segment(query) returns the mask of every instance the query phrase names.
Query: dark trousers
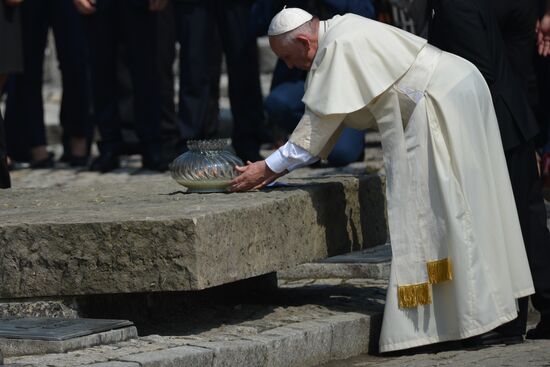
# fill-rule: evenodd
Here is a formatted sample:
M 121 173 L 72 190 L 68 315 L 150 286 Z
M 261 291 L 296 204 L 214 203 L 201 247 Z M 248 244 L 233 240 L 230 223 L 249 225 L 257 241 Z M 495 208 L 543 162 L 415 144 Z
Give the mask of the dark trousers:
M 180 62 L 180 99 L 179 112 L 186 135 L 192 137 L 202 130 L 208 115 L 208 105 L 212 95 L 218 94 L 217 76 L 215 72 L 219 65 L 218 51 L 210 43 L 218 37 L 225 55 L 229 82 L 229 95 L 234 122 L 233 135 L 233 144 L 238 154 L 259 151 L 261 129 L 263 122 L 263 111 L 261 90 L 259 80 L 259 72 L 256 39 L 250 28 L 251 0 L 206 0 L 202 1 L 174 1 L 176 11 L 177 37 L 181 47 Z
M 144 148 L 160 145 L 160 103 L 157 62 L 157 14 L 148 10 L 148 1 L 112 0 L 98 0 L 96 13 L 83 17 L 90 46 L 90 56 L 94 109 L 94 118 L 101 136 L 100 152 L 118 153 L 122 143 L 121 127 L 118 109 L 117 76 L 117 54 L 119 46 L 125 47 L 133 90 L 134 122 L 138 137 Z
M 1 189 L 5 188 L 9 188 L 11 185 L 9 173 L 7 165 L 6 156 L 6 147 L 5 140 L 4 121 L 0 112 L 0 187 Z
M 546 211 L 542 191 L 542 185 L 535 158 L 534 143 L 531 142 L 506 151 L 505 152 L 509 171 L 525 245 L 536 292 L 532 297 L 533 306 L 545 317 L 550 317 L 550 235 L 547 225 Z
M 70 136 L 91 138 L 92 132 L 92 124 L 90 120 L 90 93 L 85 40 L 82 28 L 81 20 L 71 0 L 29 0 L 22 3 L 22 33 L 23 39 L 24 73 L 16 75 L 9 84 L 6 111 L 6 131 L 9 155 L 16 160 L 29 160 L 29 150 L 34 147 L 46 145 L 42 91 L 42 74 L 45 48 L 47 40 L 48 28 L 52 28 L 55 39 L 56 52 L 62 76 L 63 94 L 59 118 L 62 127 L 64 142 Z
M 213 129 L 211 125 L 217 125 L 218 115 L 219 84 L 221 56 L 221 47 L 215 21 L 212 15 L 212 5 L 205 1 L 174 1 L 176 23 L 176 32 L 177 40 L 180 45 L 179 60 L 179 99 L 178 112 L 184 138 L 187 140 L 208 138 Z
M 168 1 L 165 9 L 159 12 L 159 17 L 157 37 L 158 43 L 158 54 L 159 80 L 161 107 L 161 136 L 163 151 L 163 156 L 168 159 L 173 159 L 183 152 L 183 140 L 182 131 L 176 113 L 174 93 L 174 80 L 173 65 L 175 58 L 176 28 L 173 1 Z

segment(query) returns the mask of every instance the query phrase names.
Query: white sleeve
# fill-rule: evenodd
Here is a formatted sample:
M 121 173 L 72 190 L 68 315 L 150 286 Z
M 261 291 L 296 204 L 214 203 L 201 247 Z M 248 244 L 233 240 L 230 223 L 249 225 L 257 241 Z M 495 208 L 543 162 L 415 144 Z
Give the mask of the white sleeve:
M 280 173 L 286 170 L 290 171 L 313 163 L 319 160 L 319 158 L 310 154 L 309 152 L 297 145 L 289 141 L 265 159 L 267 165 L 273 172 Z

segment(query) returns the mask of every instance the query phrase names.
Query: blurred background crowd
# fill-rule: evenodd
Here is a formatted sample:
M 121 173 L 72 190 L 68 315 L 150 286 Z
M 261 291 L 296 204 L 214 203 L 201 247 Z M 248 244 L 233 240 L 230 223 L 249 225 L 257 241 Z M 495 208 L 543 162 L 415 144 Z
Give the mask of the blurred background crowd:
M 219 137 L 230 137 L 235 152 L 244 161 L 260 161 L 260 147 L 275 148 L 283 143 L 299 121 L 304 109 L 302 101 L 306 71 L 288 69 L 284 63 L 277 61 L 270 75 L 269 87 L 262 89 L 258 44 L 265 36 L 270 20 L 283 6 L 303 8 L 325 20 L 337 14 L 354 13 L 391 24 L 426 38 L 430 19 L 429 0 L 193 0 L 0 0 L 0 89 L 2 96 L 5 142 L 9 168 L 28 167 L 35 169 L 69 166 L 107 173 L 121 166 L 121 155 L 140 154 L 143 169 L 165 171 L 169 162 L 187 149 L 186 141 Z M 535 72 L 530 77 L 530 103 L 536 114 L 539 127 L 536 144 L 540 155 L 541 168 L 550 187 L 550 142 L 548 138 L 549 105 L 548 94 L 548 60 L 538 56 L 533 58 Z M 62 90 L 59 113 L 62 153 L 55 154 L 50 150 L 45 120 L 43 93 L 45 57 L 53 48 L 55 52 Z M 339 166 L 363 159 L 365 132 L 346 129 L 328 160 L 329 164 Z M 228 129 L 220 122 L 220 78 L 226 77 L 232 125 Z M 535 55 L 535 35 L 533 31 L 533 55 Z

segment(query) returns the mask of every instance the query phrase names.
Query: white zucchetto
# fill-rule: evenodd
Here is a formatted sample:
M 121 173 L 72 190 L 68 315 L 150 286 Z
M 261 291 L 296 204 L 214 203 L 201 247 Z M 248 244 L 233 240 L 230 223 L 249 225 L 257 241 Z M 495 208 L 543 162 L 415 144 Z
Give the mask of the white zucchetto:
M 286 6 L 279 13 L 274 16 L 270 24 L 268 31 L 268 36 L 274 36 L 282 34 L 293 30 L 304 24 L 312 19 L 313 15 L 302 9 L 298 8 L 286 8 Z

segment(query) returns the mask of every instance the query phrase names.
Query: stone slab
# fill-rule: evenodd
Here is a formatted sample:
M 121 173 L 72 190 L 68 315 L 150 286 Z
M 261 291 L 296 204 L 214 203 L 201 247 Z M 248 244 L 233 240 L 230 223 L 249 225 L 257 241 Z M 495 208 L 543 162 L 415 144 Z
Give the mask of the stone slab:
M 127 320 L 102 319 L 78 318 L 24 317 L 26 318 L 8 318 L 0 319 L 0 338 L 13 339 L 26 339 L 52 341 L 61 341 L 111 330 L 126 327 L 133 326 L 133 323 Z
M 344 176 L 291 181 L 295 186 L 253 192 L 226 194 L 185 194 L 184 189 L 169 179 L 129 182 L 124 185 L 108 184 L 89 187 L 70 187 L 58 190 L 30 189 L 13 189 L 0 191 L 0 298 L 38 297 L 115 293 L 198 290 L 289 268 L 301 264 L 386 242 L 387 234 L 385 215 L 384 186 L 382 178 L 376 175 L 355 177 Z
M 0 349 L 6 357 L 54 353 L 64 353 L 69 351 L 82 349 L 98 345 L 113 344 L 137 337 L 138 335 L 137 330 L 134 326 L 121 328 L 65 340 L 44 340 L 22 339 L 14 339 L 0 338 Z

